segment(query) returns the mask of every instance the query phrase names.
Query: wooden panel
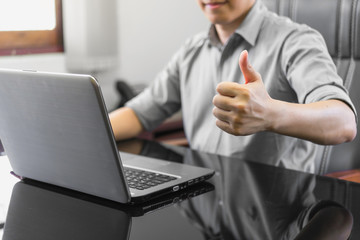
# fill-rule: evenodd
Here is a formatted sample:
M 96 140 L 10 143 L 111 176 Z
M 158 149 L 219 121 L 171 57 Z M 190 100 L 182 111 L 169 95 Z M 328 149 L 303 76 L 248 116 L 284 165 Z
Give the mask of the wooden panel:
M 326 174 L 326 176 L 332 177 L 344 180 L 360 183 L 360 169 L 355 169 L 353 170 L 349 170 L 345 171 L 337 172 Z
M 64 50 L 63 45 L 63 37 L 62 14 L 62 0 L 55 0 L 56 8 L 56 27 L 54 30 L 34 31 L 0 31 L 0 55 L 14 55 L 35 53 L 48 52 L 61 52 Z

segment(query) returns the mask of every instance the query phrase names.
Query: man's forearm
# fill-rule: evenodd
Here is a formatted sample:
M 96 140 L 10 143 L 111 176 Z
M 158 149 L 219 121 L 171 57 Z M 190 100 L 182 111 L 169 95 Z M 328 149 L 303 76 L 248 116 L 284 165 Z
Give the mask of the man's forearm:
M 350 107 L 341 101 L 337 100 L 331 100 L 307 104 L 298 104 L 290 103 L 274 100 L 274 105 L 270 114 L 270 118 L 274 121 L 270 125 L 269 130 L 277 133 L 304 139 L 320 144 L 329 145 L 339 144 L 345 142 L 352 141 L 356 135 L 356 122 L 354 114 Z
M 133 110 L 129 108 L 125 107 L 112 111 L 109 115 L 110 120 L 116 140 L 122 140 L 131 138 L 135 137 L 143 131 L 143 128 L 138 118 Z

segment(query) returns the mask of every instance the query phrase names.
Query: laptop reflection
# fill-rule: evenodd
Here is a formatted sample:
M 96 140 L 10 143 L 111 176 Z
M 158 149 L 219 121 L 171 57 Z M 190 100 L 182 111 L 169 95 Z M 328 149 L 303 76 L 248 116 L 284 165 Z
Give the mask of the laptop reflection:
M 90 196 L 45 184 L 34 182 L 18 182 L 14 186 L 9 207 L 4 230 L 3 240 L 32 239 L 42 240 L 49 239 L 57 240 L 70 239 L 86 240 L 93 239 L 129 239 L 131 226 L 133 217 L 139 217 L 205 193 L 213 190 L 214 186 L 206 182 L 189 188 L 185 191 L 180 191 L 175 194 L 164 197 L 139 205 L 130 206 Z

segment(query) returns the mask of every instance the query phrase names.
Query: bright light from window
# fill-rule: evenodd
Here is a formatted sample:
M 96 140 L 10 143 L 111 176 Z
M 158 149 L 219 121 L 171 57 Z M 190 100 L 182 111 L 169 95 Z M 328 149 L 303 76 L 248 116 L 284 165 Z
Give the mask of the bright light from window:
M 0 0 L 0 31 L 20 31 L 43 30 L 51 30 L 55 28 L 56 24 L 55 4 L 55 0 Z

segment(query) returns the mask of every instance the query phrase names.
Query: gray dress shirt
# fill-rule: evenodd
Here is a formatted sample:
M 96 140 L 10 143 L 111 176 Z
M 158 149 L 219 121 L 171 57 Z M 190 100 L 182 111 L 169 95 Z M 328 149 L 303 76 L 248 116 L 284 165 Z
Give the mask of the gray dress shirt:
M 225 81 L 244 83 L 244 79 L 238 64 L 238 60 L 241 52 L 246 49 L 249 53 L 249 60 L 255 70 L 261 74 L 265 87 L 272 98 L 284 101 L 303 104 L 330 99 L 339 99 L 345 102 L 356 112 L 341 79 L 336 72 L 336 68 L 329 54 L 324 40 L 318 32 L 305 25 L 301 25 L 293 22 L 287 18 L 279 16 L 271 12 L 258 0 L 254 5 L 243 22 L 225 45 L 221 45 L 213 25 L 208 33 L 201 33 L 187 40 L 181 49 L 176 53 L 168 64 L 151 85 L 139 95 L 126 104 L 133 109 L 146 129 L 151 130 L 172 114 L 182 109 L 185 134 L 192 148 L 197 150 L 242 158 L 248 160 L 310 172 L 314 172 L 314 160 L 316 156 L 316 145 L 307 141 L 270 132 L 261 132 L 247 136 L 235 136 L 227 133 L 218 128 L 215 123 L 216 119 L 212 113 L 213 106 L 212 100 L 216 93 L 218 83 Z

